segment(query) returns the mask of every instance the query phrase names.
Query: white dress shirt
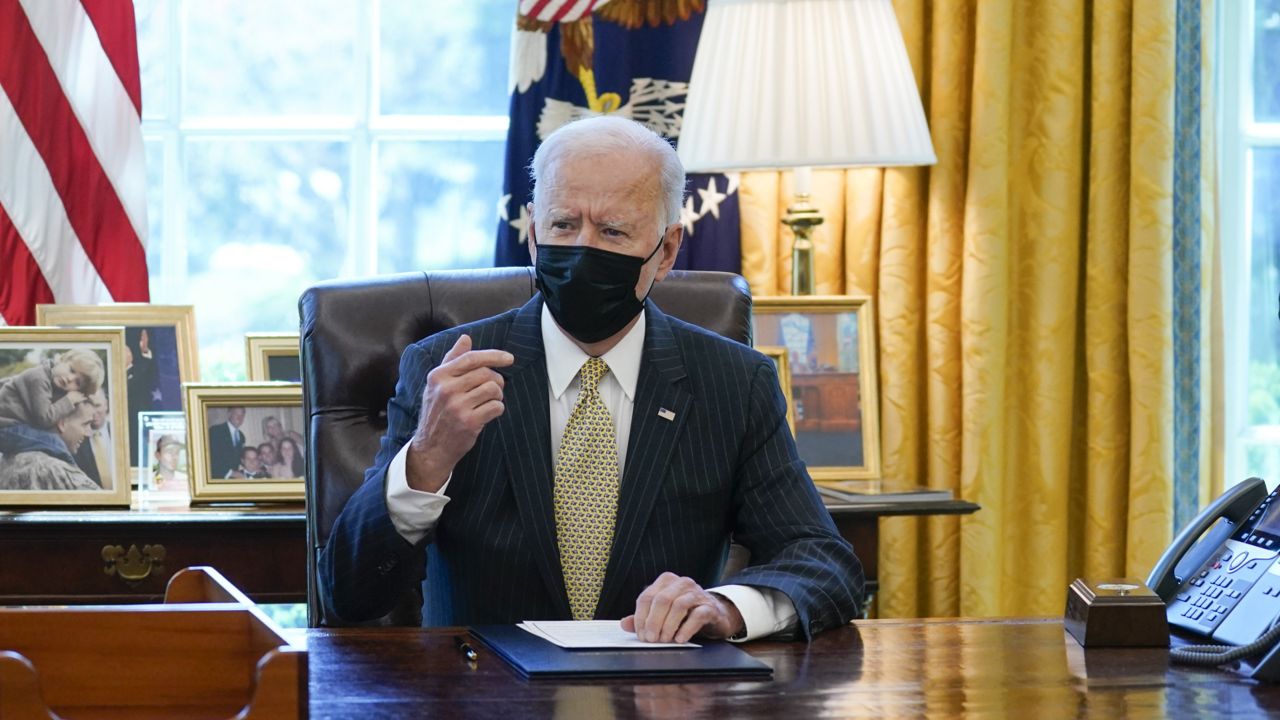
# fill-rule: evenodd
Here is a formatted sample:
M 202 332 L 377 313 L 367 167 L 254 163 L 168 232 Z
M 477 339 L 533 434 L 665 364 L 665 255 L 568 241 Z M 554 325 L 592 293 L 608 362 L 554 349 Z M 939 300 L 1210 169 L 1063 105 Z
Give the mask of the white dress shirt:
M 556 324 L 545 304 L 540 318 L 548 381 L 552 458 L 557 456 L 564 430 L 580 391 L 579 370 L 589 356 Z M 610 369 L 598 386 L 602 399 L 614 420 L 620 473 L 625 466 L 635 396 L 645 335 L 646 318 L 642 317 L 614 348 L 601 356 Z M 390 517 L 399 534 L 415 545 L 434 527 L 449 501 L 447 490 L 451 477 L 437 493 L 418 491 L 407 486 L 406 461 L 409 444 L 405 443 L 387 469 L 387 503 Z M 711 590 L 734 603 L 744 619 L 746 633 L 734 640 L 744 641 L 766 636 L 795 627 L 797 615 L 793 604 L 785 594 L 774 589 L 739 585 L 723 585 Z

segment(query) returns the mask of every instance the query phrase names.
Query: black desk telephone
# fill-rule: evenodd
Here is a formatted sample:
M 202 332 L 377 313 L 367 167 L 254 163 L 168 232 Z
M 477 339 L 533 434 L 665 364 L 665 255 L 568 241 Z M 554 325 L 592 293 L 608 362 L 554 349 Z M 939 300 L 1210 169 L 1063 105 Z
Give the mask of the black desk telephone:
M 1253 674 L 1260 679 L 1280 679 L 1280 654 L 1274 646 L 1280 637 L 1280 627 L 1272 631 L 1280 616 L 1280 499 L 1280 488 L 1268 494 L 1263 480 L 1253 477 L 1231 488 L 1202 511 L 1179 534 L 1154 567 L 1146 583 L 1166 603 L 1168 624 L 1230 646 L 1261 645 L 1254 648 L 1241 647 L 1230 653 L 1232 657 L 1205 664 L 1219 664 L 1270 649 Z

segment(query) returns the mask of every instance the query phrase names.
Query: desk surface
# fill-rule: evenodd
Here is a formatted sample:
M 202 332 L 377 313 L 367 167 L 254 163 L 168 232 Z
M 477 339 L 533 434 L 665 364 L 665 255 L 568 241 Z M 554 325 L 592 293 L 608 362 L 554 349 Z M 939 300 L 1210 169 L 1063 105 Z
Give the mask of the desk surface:
M 308 630 L 311 718 L 382 717 L 658 718 L 901 717 L 1252 717 L 1280 711 L 1280 686 L 1267 687 L 1224 672 L 1169 666 L 1167 649 L 1092 649 L 1086 654 L 1065 632 L 1059 620 L 934 620 L 926 621 L 866 621 L 824 633 L 812 643 L 753 643 L 744 648 L 775 669 L 771 682 L 716 681 L 678 684 L 617 681 L 571 682 L 521 680 L 499 657 L 477 643 L 478 663 L 470 667 L 453 644 L 460 630 L 374 629 Z

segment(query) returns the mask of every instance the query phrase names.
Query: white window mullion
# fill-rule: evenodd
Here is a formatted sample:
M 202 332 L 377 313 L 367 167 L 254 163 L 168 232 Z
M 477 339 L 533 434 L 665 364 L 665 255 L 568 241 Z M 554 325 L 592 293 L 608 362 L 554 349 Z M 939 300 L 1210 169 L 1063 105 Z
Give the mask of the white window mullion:
M 183 54 L 185 9 L 182 0 L 168 0 L 167 25 L 167 41 L 170 66 L 166 79 L 166 95 L 168 103 L 165 114 L 163 188 L 163 225 L 166 245 L 162 254 L 162 291 L 165 301 L 175 303 L 189 302 L 185 292 L 189 273 L 185 210 L 185 198 L 186 192 L 185 143 L 179 130 L 182 117 L 182 95 L 185 84 L 183 80 L 185 65 Z
M 1224 368 L 1225 416 L 1224 438 L 1227 444 L 1224 454 L 1225 484 L 1232 485 L 1245 477 L 1246 456 L 1248 376 L 1249 238 L 1247 234 L 1247 152 L 1242 133 L 1246 120 L 1250 117 L 1251 99 L 1249 50 L 1243 45 L 1251 45 L 1250 20 L 1253 10 L 1252 3 L 1220 3 L 1219 46 L 1222 50 L 1220 109 L 1221 121 L 1219 125 L 1221 156 L 1220 195 L 1222 206 L 1220 215 L 1223 263 L 1228 280 L 1224 285 L 1224 336 L 1226 368 Z
M 376 205 L 374 194 L 373 144 L 370 132 L 370 118 L 377 112 L 378 18 L 380 2 L 375 1 L 362 4 L 359 14 L 355 43 L 355 55 L 358 66 L 355 73 L 357 85 L 355 115 L 356 121 L 350 145 L 350 211 L 348 221 L 348 254 L 344 267 L 353 275 L 371 275 L 377 272 Z

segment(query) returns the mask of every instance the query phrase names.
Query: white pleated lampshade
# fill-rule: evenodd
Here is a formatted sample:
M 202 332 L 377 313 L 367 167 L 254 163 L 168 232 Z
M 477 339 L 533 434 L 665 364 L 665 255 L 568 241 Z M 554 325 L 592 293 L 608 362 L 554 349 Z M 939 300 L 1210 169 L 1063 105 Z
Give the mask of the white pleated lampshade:
M 694 65 L 677 151 L 687 171 L 717 171 L 808 166 L 847 167 L 933 164 L 936 160 L 918 91 L 890 0 L 709 0 Z

